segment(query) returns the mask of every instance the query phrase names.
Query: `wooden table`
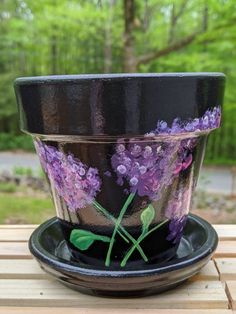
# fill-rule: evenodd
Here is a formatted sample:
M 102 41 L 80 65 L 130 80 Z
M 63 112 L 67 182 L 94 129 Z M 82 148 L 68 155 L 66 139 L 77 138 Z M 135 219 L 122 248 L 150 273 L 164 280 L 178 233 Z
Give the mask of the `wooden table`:
M 0 225 L 0 313 L 8 314 L 11 313 L 33 314 L 37 313 L 42 314 L 91 314 L 95 313 L 104 314 L 130 313 L 141 314 L 178 314 L 225 314 L 236 313 L 236 226 L 232 225 L 219 225 L 215 226 L 220 238 L 220 242 L 216 253 L 213 260 L 196 276 L 180 287 L 168 292 L 159 295 L 142 298 L 130 299 L 118 299 L 93 297 L 81 294 L 65 287 L 49 277 L 42 271 L 36 262 L 31 256 L 28 249 L 27 242 L 30 235 L 36 226 L 32 225 Z

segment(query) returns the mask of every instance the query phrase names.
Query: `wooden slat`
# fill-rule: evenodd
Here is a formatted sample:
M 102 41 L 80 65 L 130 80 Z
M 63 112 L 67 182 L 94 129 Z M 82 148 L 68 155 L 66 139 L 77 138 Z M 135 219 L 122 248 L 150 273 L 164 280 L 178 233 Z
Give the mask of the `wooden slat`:
M 22 256 L 30 258 L 28 249 L 26 249 L 27 247 L 27 243 L 23 241 L 22 243 L 18 242 L 13 242 L 13 238 L 12 241 L 6 241 L 0 242 L 0 258 L 6 258 L 10 256 L 10 257 L 15 258 L 19 258 Z M 236 241 L 221 241 L 223 242 L 219 242 L 219 244 L 214 256 L 214 258 L 221 257 L 236 257 Z M 22 231 L 22 235 L 21 240 L 23 237 L 23 232 Z M 21 250 L 21 254 L 19 256 L 19 254 Z M 5 240 L 7 240 L 6 237 Z M 26 236 L 26 231 L 25 234 Z
M 199 273 L 192 278 L 192 280 L 219 280 L 219 274 L 216 267 L 214 262 L 212 260 L 210 261 L 209 261 L 207 265 L 202 268 Z
M 24 228 L 20 229 L 14 228 L 8 229 L 0 229 L 0 242 L 13 242 L 11 241 L 20 242 L 27 242 L 30 236 L 34 230 L 33 228 Z
M 158 314 L 228 314 L 233 312 L 227 309 L 229 304 L 224 288 L 219 280 L 219 272 L 221 281 L 227 281 L 226 290 L 231 303 L 236 311 L 236 227 L 233 225 L 216 225 L 215 227 L 220 237 L 220 242 L 216 253 L 214 257 L 216 261 L 211 261 L 195 276 L 187 283 L 175 289 L 159 295 L 142 298 L 118 299 L 93 297 L 82 294 L 69 289 L 57 282 L 51 279 L 41 270 L 36 261 L 32 259 L 29 251 L 27 242 L 29 237 L 36 225 L 22 226 L 23 225 L 3 226 L 0 225 L 0 313 L 9 314 L 30 314 L 28 313 L 50 314 L 54 313 L 61 314 L 66 312 L 68 314 L 116 314 L 121 313 L 121 308 L 123 314 L 138 312 L 137 314 L 155 314 L 158 308 Z M 56 304 L 60 308 L 54 308 Z
M 212 309 L 202 310 L 190 309 L 192 310 L 186 309 L 158 309 L 158 311 L 155 309 L 122 309 L 122 313 L 120 309 L 99 309 L 73 308 L 62 308 L 56 307 L 58 308 L 32 307 L 0 307 L 0 313 L 3 314 L 53 314 L 51 313 L 60 314 L 112 314 L 153 314 L 232 314 L 232 310 Z
M 226 281 L 226 292 L 230 302 L 231 308 L 234 310 L 236 310 L 236 281 Z
M 27 247 L 27 243 L 25 242 L 12 242 L 2 241 L 4 242 L 0 242 L 0 258 L 22 258 L 20 257 L 26 258 L 30 258 L 30 255 Z M 236 241 L 222 241 L 221 243 L 220 241 L 218 247 L 214 256 L 214 258 L 221 257 L 236 257 Z
M 231 224 L 227 225 L 213 225 L 218 234 L 220 239 L 223 240 L 236 240 L 236 229 L 235 225 Z M 26 224 L 28 225 L 0 225 L 0 230 L 17 229 L 30 229 L 34 230 L 38 225 Z
M 214 258 L 223 257 L 236 257 L 236 241 L 220 241 L 218 245 L 217 249 L 214 255 Z
M 19 259 L 15 260 L 11 259 L 4 259 L 0 260 L 0 279 L 44 279 L 49 277 L 40 267 L 36 260 Z
M 37 226 L 38 225 L 0 225 L 0 242 L 3 241 L 18 241 L 16 242 L 23 241 L 28 241 L 29 237 L 33 231 Z M 236 241 L 236 229 L 235 225 L 216 225 L 214 226 L 218 234 L 221 241 L 232 241 L 232 240 Z
M 29 251 L 27 242 L 0 242 L 0 259 L 11 259 L 32 258 Z
M 216 258 L 215 261 L 216 264 L 219 272 L 220 274 L 220 279 L 221 281 L 232 280 L 236 280 L 236 258 Z
M 39 266 L 36 260 L 32 259 L 0 259 L 0 278 L 3 279 L 24 279 L 22 278 L 29 279 L 44 279 L 48 277 L 48 276 Z M 207 265 L 203 267 L 201 271 L 191 279 L 192 281 L 201 280 L 219 280 L 219 275 L 213 261 L 209 261 Z
M 53 306 L 66 307 L 76 306 L 84 308 L 143 308 L 186 308 L 205 309 L 209 308 L 216 309 L 228 309 L 228 300 L 222 285 L 219 281 L 199 281 L 187 283 L 178 288 L 159 295 L 142 298 L 136 298 L 135 303 L 133 298 L 118 299 L 93 297 L 76 292 L 63 286 L 58 282 L 46 280 L 8 280 L 2 279 L 0 282 L 0 304 L 8 306 Z
M 213 226 L 217 232 L 220 239 L 222 241 L 229 240 L 227 241 L 235 240 L 236 242 L 236 226 L 232 224 L 228 224 L 230 225 L 213 225 Z
M 0 259 L 31 259 L 32 257 L 28 249 L 28 243 L 26 242 L 0 242 Z M 218 279 L 217 275 L 218 276 L 214 266 L 211 262 L 201 271 L 200 276 L 204 279 Z M 215 256 L 219 256 L 219 253 L 218 255 Z
M 21 224 L 17 225 L 19 224 L 10 225 L 12 224 L 5 224 L 7 225 L 1 224 L 0 227 L 0 229 L 36 229 L 34 228 L 38 227 L 38 225 L 32 224 L 24 224 L 26 225 Z

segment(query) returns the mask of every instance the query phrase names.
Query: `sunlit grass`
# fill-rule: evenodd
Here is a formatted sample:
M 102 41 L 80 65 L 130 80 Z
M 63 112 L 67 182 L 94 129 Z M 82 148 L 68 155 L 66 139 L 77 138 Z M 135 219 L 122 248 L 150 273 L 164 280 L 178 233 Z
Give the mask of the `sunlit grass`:
M 38 224 L 55 215 L 52 202 L 50 198 L 27 196 L 18 196 L 13 193 L 7 194 L 9 193 L 0 193 L 0 224 L 9 223 L 18 224 L 16 223 L 21 223 Z

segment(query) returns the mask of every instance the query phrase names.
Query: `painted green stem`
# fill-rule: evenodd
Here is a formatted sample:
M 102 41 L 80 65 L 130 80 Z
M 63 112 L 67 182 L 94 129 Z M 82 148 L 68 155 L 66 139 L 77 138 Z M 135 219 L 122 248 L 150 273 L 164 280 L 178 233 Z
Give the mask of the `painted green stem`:
M 126 239 L 128 238 L 133 244 L 136 244 L 137 240 L 132 237 L 126 230 L 122 225 L 119 225 L 119 228 L 117 231 L 122 238 L 127 242 L 127 240 L 129 244 L 129 241 Z M 95 207 L 103 213 L 106 217 L 110 219 L 116 224 L 117 220 L 108 212 L 107 211 L 106 209 L 101 206 L 98 202 L 94 201 L 93 203 Z M 148 259 L 143 251 L 143 250 L 140 245 L 137 245 L 137 249 L 145 262 L 149 261 L 148 260 Z M 119 230 L 119 229 L 124 233 L 122 234 Z M 127 238 L 124 238 L 124 234 L 127 237 Z
M 106 217 L 111 219 L 115 224 L 116 222 L 116 220 L 112 215 L 107 212 L 107 210 L 104 210 L 106 209 L 102 207 L 97 201 L 93 201 L 94 206 L 102 212 Z M 129 243 L 129 241 L 119 230 L 117 231 L 118 233 L 123 239 L 126 243 Z
M 153 228 L 147 232 L 142 232 L 142 233 L 137 240 L 136 244 L 133 245 L 127 253 L 123 259 L 121 263 L 121 267 L 124 267 L 126 264 L 128 260 L 131 256 L 137 247 L 146 237 L 159 228 L 163 225 L 169 220 L 167 219 L 161 223 L 157 225 Z
M 132 201 L 135 195 L 135 193 L 131 193 L 128 197 L 121 210 L 120 211 L 118 218 L 117 218 L 113 232 L 107 253 L 105 264 L 107 267 L 110 266 L 110 262 L 112 250 L 115 240 L 115 239 L 117 232 L 122 220 L 125 213 L 128 207 Z

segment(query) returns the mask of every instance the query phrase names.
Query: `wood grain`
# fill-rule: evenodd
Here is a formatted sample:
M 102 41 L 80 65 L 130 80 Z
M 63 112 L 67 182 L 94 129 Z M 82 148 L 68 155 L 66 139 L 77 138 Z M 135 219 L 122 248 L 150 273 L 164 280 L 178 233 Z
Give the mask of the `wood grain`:
M 33 228 L 21 228 L 19 229 L 15 228 L 1 229 L 0 227 L 0 242 L 12 242 L 10 241 L 19 242 L 27 242 L 30 236 L 34 230 Z
M 52 307 L 56 304 L 60 307 L 66 307 L 77 306 L 83 308 L 132 308 L 150 309 L 153 308 L 159 309 L 164 308 L 171 309 L 169 308 L 204 309 L 210 308 L 215 309 L 228 309 L 228 300 L 220 281 L 198 281 L 185 283 L 177 289 L 169 291 L 159 295 L 142 298 L 128 298 L 122 299 L 93 297 L 79 293 L 69 289 L 54 281 L 48 280 L 42 280 L 0 279 L 0 305 L 11 306 L 45 306 Z
M 27 235 L 33 231 L 39 225 L 0 225 L 0 241 L 5 241 L 5 239 L 9 241 L 13 238 L 14 239 L 15 238 L 15 241 L 28 241 L 28 239 Z M 236 242 L 236 226 L 234 225 L 214 225 L 215 230 L 218 234 L 221 241 L 230 241 L 235 240 Z M 14 235 L 16 230 L 19 232 L 23 229 L 22 236 L 20 236 L 20 232 L 19 235 L 19 239 L 15 236 Z
M 217 249 L 214 255 L 214 258 L 221 257 L 236 257 L 236 241 L 220 241 L 218 245 Z
M 44 279 L 49 277 L 39 266 L 39 265 L 35 259 L 0 259 L 0 279 Z M 209 261 L 209 263 L 205 266 L 203 268 L 200 272 L 191 279 L 192 281 L 201 280 L 206 280 L 204 281 L 213 280 L 219 280 L 219 275 L 213 261 Z
M 233 224 L 225 225 L 221 225 L 217 224 L 219 225 L 213 225 L 221 241 L 230 240 L 230 241 L 235 240 L 236 242 L 236 226 Z
M 27 242 L 0 242 L 0 259 L 19 259 L 24 258 L 28 259 L 32 258 L 29 251 Z
M 58 282 L 54 280 L 42 271 L 38 264 L 31 256 L 29 251 L 27 242 L 30 235 L 36 226 L 34 225 L 0 225 L 0 313 L 9 314 L 37 314 L 63 314 L 116 314 L 120 313 L 125 314 L 226 314 L 234 313 L 227 307 L 231 306 L 234 309 L 236 314 L 236 227 L 233 225 L 216 225 L 215 228 L 220 237 L 220 242 L 213 260 L 208 263 L 200 272 L 185 284 L 175 289 L 159 295 L 142 298 L 129 298 L 125 299 L 103 298 L 89 296 L 76 292 L 65 287 Z
M 0 229 L 36 229 L 34 228 L 38 227 L 38 225 L 32 224 L 25 224 L 27 225 L 19 224 L 20 225 L 16 224 L 0 224 Z
M 216 258 L 215 261 L 217 267 L 220 274 L 220 280 L 223 281 L 232 280 L 236 280 L 236 258 Z
M 36 260 L 30 259 L 3 259 L 1 260 L 0 261 L 0 279 L 43 279 L 48 278 L 48 276 L 40 267 Z
M 229 299 L 230 305 L 233 310 L 236 310 L 236 281 L 226 281 L 226 292 Z
M 207 265 L 203 267 L 197 275 L 193 277 L 193 280 L 219 280 L 219 274 L 215 265 L 214 261 L 210 260 Z
M 66 308 L 52 307 L 54 308 L 42 307 L 0 307 L 0 313 L 3 314 L 50 314 L 54 313 L 59 314 L 113 314 L 169 314 L 232 314 L 231 310 L 212 309 L 202 310 L 190 309 L 192 310 L 186 309 L 145 309 L 147 310 L 141 309 L 121 309 L 123 310 L 113 308 L 109 309 L 97 309 L 75 308 Z

